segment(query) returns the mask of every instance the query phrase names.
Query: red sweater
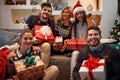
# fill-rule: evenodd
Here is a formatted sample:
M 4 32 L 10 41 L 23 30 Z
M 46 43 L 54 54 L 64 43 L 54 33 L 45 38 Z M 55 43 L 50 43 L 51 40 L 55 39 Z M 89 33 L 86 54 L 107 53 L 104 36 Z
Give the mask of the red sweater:
M 0 80 L 4 80 L 6 71 L 7 58 L 8 50 L 8 48 L 4 48 L 0 50 Z

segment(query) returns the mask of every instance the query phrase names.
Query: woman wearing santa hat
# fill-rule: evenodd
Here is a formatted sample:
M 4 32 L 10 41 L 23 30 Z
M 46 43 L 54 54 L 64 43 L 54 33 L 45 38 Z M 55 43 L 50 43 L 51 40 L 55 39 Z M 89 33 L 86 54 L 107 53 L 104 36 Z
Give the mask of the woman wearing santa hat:
M 79 39 L 85 39 L 86 29 L 87 31 L 88 26 L 86 20 L 87 15 L 86 14 L 86 10 L 80 5 L 81 6 L 76 6 L 73 10 L 73 19 L 72 32 L 72 38 Z
M 85 10 L 83 6 L 82 8 L 82 6 L 79 1 L 80 0 L 78 0 L 77 4 L 74 6 L 72 11 L 73 13 L 73 17 L 72 22 L 73 20 L 72 30 L 72 34 L 71 32 L 72 39 L 85 39 L 85 37 L 88 26 L 86 19 L 87 15 L 86 14 L 86 10 Z M 74 68 L 76 64 L 77 55 L 79 54 L 79 51 L 73 51 L 71 61 L 71 71 L 70 75 L 71 73 L 71 79 L 72 77 L 72 73 Z

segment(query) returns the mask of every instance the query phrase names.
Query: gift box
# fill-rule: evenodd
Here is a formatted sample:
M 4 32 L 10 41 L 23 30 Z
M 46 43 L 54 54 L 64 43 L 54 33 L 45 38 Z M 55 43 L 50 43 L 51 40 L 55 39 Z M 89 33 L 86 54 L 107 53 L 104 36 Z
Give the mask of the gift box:
M 56 49 L 60 50 L 61 48 L 62 50 L 63 44 L 63 37 L 61 36 L 56 36 L 55 39 L 55 45 Z
M 82 78 L 86 76 L 86 75 L 90 76 L 86 79 L 89 80 L 106 80 L 106 71 L 105 60 L 103 59 L 101 59 L 97 61 L 93 59 L 93 60 L 90 61 L 92 62 L 87 61 L 89 62 L 85 61 L 87 60 L 83 61 L 82 66 L 81 66 L 79 71 L 81 79 Z
M 20 80 L 36 80 L 44 76 L 45 74 L 45 65 L 42 61 L 39 56 L 35 56 L 36 64 L 34 65 L 30 65 L 32 66 L 26 67 L 25 63 L 24 65 L 25 59 L 19 60 L 14 62 L 15 67 L 17 74 L 17 75 Z
M 66 49 L 69 50 L 80 50 L 86 46 L 87 46 L 87 41 L 86 40 L 78 39 L 67 39 L 65 45 L 66 43 Z
M 54 37 L 51 27 L 47 26 L 43 26 L 35 25 L 34 28 L 34 32 L 33 32 L 35 37 L 38 39 L 42 40 L 43 42 L 50 41 L 54 41 Z
M 55 39 L 55 43 L 62 44 L 63 42 L 63 37 L 61 36 L 56 36 Z

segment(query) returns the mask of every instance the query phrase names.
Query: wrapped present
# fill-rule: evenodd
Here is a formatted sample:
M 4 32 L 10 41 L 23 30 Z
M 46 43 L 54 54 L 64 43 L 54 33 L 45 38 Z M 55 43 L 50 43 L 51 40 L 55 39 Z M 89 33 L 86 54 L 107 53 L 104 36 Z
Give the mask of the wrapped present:
M 66 42 L 66 49 L 69 50 L 80 50 L 86 46 L 87 46 L 87 41 L 86 40 L 78 39 L 67 39 Z
M 61 36 L 56 36 L 55 39 L 55 48 L 59 50 L 62 49 L 63 45 L 63 37 Z
M 35 38 L 36 36 L 38 40 L 39 39 L 43 41 L 43 42 L 48 41 L 54 41 L 54 37 L 51 27 L 45 26 L 43 26 L 35 25 L 34 29 L 34 33 L 33 31 Z
M 106 60 L 97 58 L 91 57 L 87 60 L 83 61 L 82 66 L 81 66 L 79 71 L 80 75 L 81 78 L 86 77 L 84 76 L 89 75 L 89 76 L 87 80 L 106 80 L 106 71 L 105 66 L 106 68 L 105 63 L 105 61 Z
M 60 44 L 58 43 L 62 44 L 63 42 L 63 37 L 61 36 L 56 36 L 55 39 L 55 43 L 57 43 Z
M 42 61 L 39 56 L 35 56 L 36 63 L 32 65 L 28 66 L 25 65 L 26 59 L 19 60 L 14 62 L 15 68 L 17 73 L 17 77 L 18 76 L 20 80 L 35 80 L 39 79 L 45 75 L 45 65 Z

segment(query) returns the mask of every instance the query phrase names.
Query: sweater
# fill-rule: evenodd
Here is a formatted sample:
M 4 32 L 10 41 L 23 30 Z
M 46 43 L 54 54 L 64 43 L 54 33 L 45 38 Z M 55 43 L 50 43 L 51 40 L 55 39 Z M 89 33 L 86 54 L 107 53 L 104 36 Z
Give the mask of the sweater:
M 119 80 L 120 79 L 119 75 L 120 77 L 120 67 L 119 69 L 120 65 L 120 52 L 116 49 L 112 47 L 108 46 L 104 44 L 103 45 L 103 46 L 101 50 L 97 51 L 92 51 L 89 46 L 86 47 L 81 50 L 80 53 L 77 58 L 77 62 L 75 68 L 74 66 L 73 75 L 74 80 L 80 80 L 81 79 L 79 74 L 79 70 L 83 61 L 88 59 L 90 56 L 89 55 L 90 53 L 93 57 L 97 57 L 101 59 L 105 59 L 106 68 L 107 72 L 107 80 Z

